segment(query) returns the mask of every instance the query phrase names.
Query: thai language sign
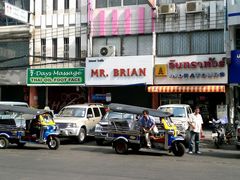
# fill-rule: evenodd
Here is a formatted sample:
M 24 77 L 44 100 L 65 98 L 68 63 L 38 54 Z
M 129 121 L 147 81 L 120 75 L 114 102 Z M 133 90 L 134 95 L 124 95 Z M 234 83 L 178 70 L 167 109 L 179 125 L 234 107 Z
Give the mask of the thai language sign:
M 155 75 L 154 80 L 154 84 L 227 84 L 228 80 L 228 67 L 227 60 L 224 54 L 210 54 L 208 55 L 196 55 L 188 56 L 164 57 L 160 57 L 155 59 L 154 74 Z
M 83 68 L 65 68 L 53 69 L 49 68 L 47 69 L 27 69 L 27 85 L 31 86 L 32 85 L 83 85 L 85 82 L 85 69 Z

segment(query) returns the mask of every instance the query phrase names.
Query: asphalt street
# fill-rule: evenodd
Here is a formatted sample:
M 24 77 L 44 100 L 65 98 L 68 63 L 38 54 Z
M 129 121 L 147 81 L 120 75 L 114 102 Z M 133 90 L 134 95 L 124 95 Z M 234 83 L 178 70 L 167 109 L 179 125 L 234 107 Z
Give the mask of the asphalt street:
M 172 154 L 164 151 L 142 150 L 136 154 L 130 151 L 127 155 L 119 155 L 109 146 L 97 146 L 91 138 L 86 144 L 77 144 L 66 141 L 62 141 L 59 150 L 50 150 L 44 145 L 36 145 L 28 144 L 23 149 L 19 149 L 15 146 L 12 146 L 7 149 L 0 151 L 0 180 L 44 180 L 81 180 L 85 179 L 90 180 L 106 180 L 110 179 L 119 180 L 139 180 L 143 179 L 156 180 L 166 179 L 177 180 L 181 179 L 190 180 L 200 180 L 204 179 L 219 180 L 234 180 L 239 179 L 240 171 L 240 151 L 235 149 L 233 145 L 225 146 L 220 149 L 216 149 L 207 141 L 202 142 L 201 149 L 202 155 L 190 155 L 186 153 L 183 157 L 176 157 Z

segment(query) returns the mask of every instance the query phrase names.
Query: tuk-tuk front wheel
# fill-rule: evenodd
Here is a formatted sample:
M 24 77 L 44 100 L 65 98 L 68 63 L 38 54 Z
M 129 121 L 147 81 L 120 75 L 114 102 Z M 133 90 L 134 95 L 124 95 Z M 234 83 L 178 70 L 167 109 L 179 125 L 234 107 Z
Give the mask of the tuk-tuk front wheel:
M 48 137 L 47 144 L 49 148 L 49 149 L 53 150 L 57 150 L 59 148 L 60 142 L 59 138 L 55 137 L 50 137 L 49 139 Z
M 8 147 L 9 143 L 8 139 L 4 137 L 0 137 L 0 149 L 6 149 Z
M 172 151 L 175 156 L 183 156 L 185 152 L 185 145 L 184 147 L 183 143 L 179 142 L 174 142 L 172 145 Z
M 118 141 L 114 142 L 114 148 L 116 153 L 119 154 L 126 154 L 128 151 L 128 145 L 126 141 L 122 140 L 116 140 Z

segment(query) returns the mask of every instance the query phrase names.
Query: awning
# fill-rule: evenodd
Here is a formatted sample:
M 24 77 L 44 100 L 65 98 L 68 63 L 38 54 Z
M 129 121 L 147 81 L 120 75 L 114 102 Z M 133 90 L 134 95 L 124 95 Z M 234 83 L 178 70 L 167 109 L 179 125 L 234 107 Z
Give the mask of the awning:
M 148 88 L 148 92 L 151 93 L 209 93 L 218 92 L 225 93 L 225 86 L 223 85 L 208 85 L 204 86 L 149 86 Z

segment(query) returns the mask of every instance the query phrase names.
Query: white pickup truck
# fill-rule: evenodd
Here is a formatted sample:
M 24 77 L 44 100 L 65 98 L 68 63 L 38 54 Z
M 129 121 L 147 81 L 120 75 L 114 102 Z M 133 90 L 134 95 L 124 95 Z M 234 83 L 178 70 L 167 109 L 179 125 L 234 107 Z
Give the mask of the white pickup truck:
M 187 132 L 187 130 L 189 126 L 188 122 L 190 117 L 190 113 L 191 115 L 193 112 L 190 106 L 191 105 L 185 104 L 168 104 L 166 105 L 162 105 L 158 107 L 158 109 L 164 111 L 164 112 L 168 112 L 172 114 L 172 116 L 171 118 L 173 122 L 177 127 L 177 128 L 179 131 L 184 137 L 186 141 L 186 144 L 188 144 L 189 139 L 189 135 Z

